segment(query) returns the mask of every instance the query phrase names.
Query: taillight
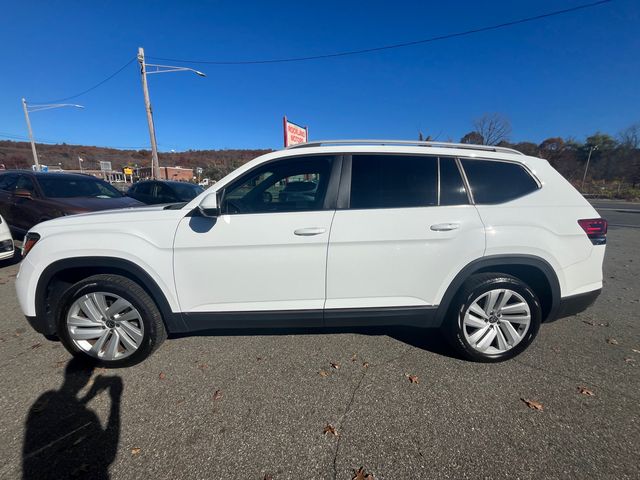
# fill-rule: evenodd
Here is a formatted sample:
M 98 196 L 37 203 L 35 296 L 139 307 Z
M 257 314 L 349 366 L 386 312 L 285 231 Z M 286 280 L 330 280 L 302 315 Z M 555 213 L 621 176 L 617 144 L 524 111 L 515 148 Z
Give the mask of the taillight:
M 595 219 L 582 219 L 578 220 L 578 223 L 587 235 L 588 237 L 594 245 L 602 245 L 606 244 L 606 236 L 607 232 L 608 224 L 606 220 L 602 218 Z
M 22 256 L 25 257 L 33 247 L 41 238 L 39 234 L 30 232 L 25 235 L 23 242 L 22 252 Z

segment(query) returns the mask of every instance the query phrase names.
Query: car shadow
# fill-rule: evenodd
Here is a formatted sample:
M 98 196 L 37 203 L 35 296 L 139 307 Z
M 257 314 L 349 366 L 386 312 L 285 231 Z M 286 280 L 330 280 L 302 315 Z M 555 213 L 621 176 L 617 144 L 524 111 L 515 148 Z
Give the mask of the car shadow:
M 385 335 L 411 346 L 439 355 L 451 358 L 462 359 L 458 354 L 449 344 L 442 334 L 439 329 L 433 328 L 428 329 L 412 327 L 377 327 L 328 327 L 306 328 L 249 328 L 227 329 L 214 329 L 169 335 L 170 339 L 184 338 L 196 336 L 242 336 L 265 335 L 273 336 L 286 335 L 297 335 L 344 334 L 348 333 L 375 336 Z
M 94 376 L 94 368 L 79 360 L 74 358 L 66 366 L 63 384 L 58 390 L 53 390 L 43 393 L 32 405 L 27 416 L 22 456 L 23 479 L 45 479 L 78 478 L 109 479 L 108 467 L 116 457 L 120 433 L 120 407 L 123 385 L 120 376 Z M 97 415 L 87 405 L 92 399 L 103 391 L 108 391 L 110 397 L 110 412 L 106 427 L 103 427 Z M 83 396 L 79 396 L 81 390 L 88 386 L 88 392 Z

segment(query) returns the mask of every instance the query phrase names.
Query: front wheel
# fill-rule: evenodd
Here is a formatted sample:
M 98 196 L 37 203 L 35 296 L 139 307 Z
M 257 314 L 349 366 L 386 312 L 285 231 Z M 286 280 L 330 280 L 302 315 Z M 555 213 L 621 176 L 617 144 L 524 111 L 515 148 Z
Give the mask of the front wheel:
M 64 293 L 59 304 L 57 317 L 58 321 L 58 334 L 65 348 L 75 356 L 109 367 L 124 367 L 133 365 L 145 359 L 154 352 L 166 338 L 166 331 L 159 311 L 155 303 L 143 288 L 133 281 L 123 276 L 107 274 L 102 274 L 89 277 L 77 283 Z
M 500 273 L 475 274 L 467 280 L 454 300 L 445 328 L 447 336 L 454 347 L 467 359 L 482 362 L 494 362 L 506 360 L 516 356 L 526 349 L 537 335 L 541 321 L 541 308 L 537 296 L 524 282 L 512 276 Z

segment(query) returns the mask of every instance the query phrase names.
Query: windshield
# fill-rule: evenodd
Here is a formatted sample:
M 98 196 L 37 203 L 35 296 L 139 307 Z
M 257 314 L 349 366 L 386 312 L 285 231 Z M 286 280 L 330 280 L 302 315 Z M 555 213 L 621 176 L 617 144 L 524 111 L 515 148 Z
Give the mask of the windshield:
M 39 183 L 45 197 L 54 198 L 67 198 L 80 197 L 103 198 L 119 198 L 123 196 L 119 191 L 104 181 L 94 178 L 89 177 L 85 178 L 77 177 L 56 176 L 53 173 L 51 176 L 41 177 L 38 178 Z
M 183 184 L 173 183 L 172 187 L 180 201 L 190 201 L 205 190 L 201 187 L 195 184 L 183 183 Z

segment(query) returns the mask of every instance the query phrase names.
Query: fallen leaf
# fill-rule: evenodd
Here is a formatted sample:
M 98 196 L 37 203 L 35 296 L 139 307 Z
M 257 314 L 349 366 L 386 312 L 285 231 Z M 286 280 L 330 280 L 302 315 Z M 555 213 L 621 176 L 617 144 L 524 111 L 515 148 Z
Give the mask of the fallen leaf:
M 599 323 L 592 321 L 582 320 L 582 322 L 588 325 L 592 326 L 609 327 L 609 322 L 603 323 Z
M 165 380 L 166 376 L 164 372 L 160 372 L 159 377 L 160 380 Z
M 332 363 L 334 362 L 330 363 L 331 367 L 335 369 L 339 369 L 340 367 L 341 366 L 337 363 Z
M 135 456 L 140 454 L 141 452 L 141 448 L 139 447 L 133 447 L 131 450 L 131 454 Z
M 273 480 L 273 476 L 269 474 L 265 474 L 265 477 L 264 475 L 263 480 Z
M 635 353 L 636 353 L 640 354 L 640 350 L 634 349 L 631 350 Z
M 339 434 L 335 428 L 331 424 L 327 423 L 323 430 L 323 434 L 325 434 L 329 433 L 337 437 Z
M 630 357 L 626 357 L 628 358 L 624 358 L 624 361 L 627 363 L 634 363 L 635 361 L 635 359 Z
M 352 356 L 351 361 L 354 362 L 356 361 L 357 357 L 355 353 Z
M 543 404 L 539 402 L 534 400 L 530 400 L 523 398 L 520 399 L 531 409 L 542 411 L 544 410 Z
M 374 480 L 374 478 L 373 474 L 369 473 L 365 474 L 363 467 L 361 467 L 357 470 L 354 470 L 354 475 L 351 480 Z
M 367 362 L 365 362 L 361 365 L 365 368 L 368 368 L 369 367 L 369 363 Z
M 223 395 L 220 389 L 219 389 L 215 391 L 212 398 L 213 398 L 214 401 L 219 399 L 222 398 Z
M 416 384 L 420 383 L 419 382 L 418 376 L 414 375 L 405 374 L 405 375 L 411 383 Z
M 36 343 L 31 346 L 31 349 L 36 349 L 42 346 L 42 343 Z
M 607 338 L 607 343 L 613 345 L 617 345 L 620 343 L 614 338 Z
M 588 396 L 593 396 L 595 395 L 594 392 L 585 387 L 581 387 L 583 386 L 579 387 L 578 388 L 579 393 Z
M 320 370 L 319 373 L 320 376 L 323 377 L 327 377 L 329 374 L 330 373 L 324 370 Z

